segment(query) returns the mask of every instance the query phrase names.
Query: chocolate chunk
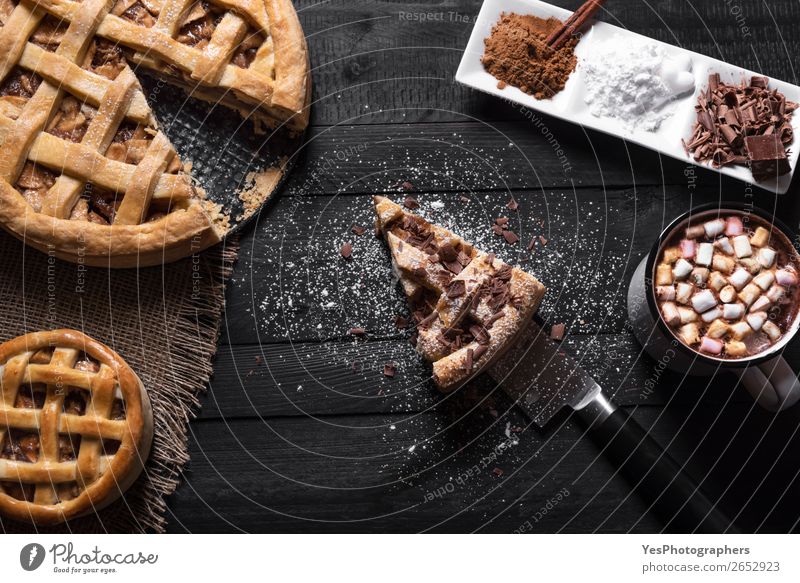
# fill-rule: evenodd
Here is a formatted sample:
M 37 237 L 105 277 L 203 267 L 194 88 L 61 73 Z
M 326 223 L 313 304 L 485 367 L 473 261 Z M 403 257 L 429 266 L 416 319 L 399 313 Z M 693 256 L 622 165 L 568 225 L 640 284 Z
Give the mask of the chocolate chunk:
M 500 217 L 495 220 L 495 224 L 501 226 L 501 227 L 507 225 L 509 221 L 509 217 Z
M 364 336 L 366 335 L 366 331 L 364 328 L 358 327 L 354 327 L 349 330 L 349 334 L 355 336 Z
M 745 138 L 745 144 L 750 162 L 751 170 L 755 179 L 760 181 L 786 174 L 790 171 L 790 167 L 785 148 L 779 136 L 775 134 L 757 136 L 749 136 Z
M 404 190 L 409 191 L 413 189 L 413 185 L 412 183 L 408 181 L 404 181 L 401 185 L 401 186 L 403 189 Z
M 565 324 L 560 323 L 558 324 L 554 324 L 551 329 L 550 336 L 552 340 L 558 341 L 562 341 L 565 335 Z
M 411 197 L 406 197 L 403 203 L 405 207 L 411 210 L 413 210 L 418 209 L 420 205 L 419 204 L 417 200 Z
M 519 241 L 519 237 L 514 233 L 511 231 L 504 231 L 503 234 L 504 239 L 505 238 L 506 242 L 512 245 L 515 244 Z
M 462 264 L 456 260 L 454 261 L 443 262 L 444 266 L 452 273 L 456 275 L 460 274 L 463 269 Z
M 340 252 L 342 257 L 346 259 L 350 259 L 352 255 L 352 246 L 350 243 L 346 243 L 341 247 Z
M 512 197 L 508 202 L 506 206 L 511 210 L 513 211 L 517 211 L 519 207 L 518 202 Z
M 447 287 L 446 293 L 448 298 L 453 299 L 462 296 L 466 293 L 466 288 L 464 280 L 453 280 Z
M 468 349 L 466 354 L 465 367 L 466 371 L 468 372 L 472 372 L 473 366 L 474 350 L 472 349 Z
M 362 236 L 366 231 L 366 228 L 356 224 L 352 224 L 351 231 L 358 236 Z
M 488 347 L 484 345 L 480 345 L 474 349 L 473 356 L 474 361 L 478 361 L 481 357 L 488 349 Z
M 458 257 L 457 251 L 455 249 L 450 243 L 444 243 L 439 247 L 438 254 L 442 261 L 445 262 L 456 261 Z
M 467 204 L 471 201 L 470 200 L 468 197 L 464 196 L 460 196 L 460 201 L 465 204 Z
M 547 245 L 548 241 L 549 240 L 544 237 L 545 236 L 539 235 L 538 239 L 542 246 L 543 246 Z
M 396 365 L 392 363 L 388 363 L 384 365 L 383 374 L 386 378 L 391 378 L 395 377 L 397 370 Z

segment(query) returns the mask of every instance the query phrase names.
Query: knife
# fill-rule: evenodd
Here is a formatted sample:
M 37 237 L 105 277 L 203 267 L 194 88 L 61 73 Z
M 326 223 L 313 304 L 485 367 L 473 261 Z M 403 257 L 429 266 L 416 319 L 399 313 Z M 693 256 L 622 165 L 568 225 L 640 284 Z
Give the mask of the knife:
M 688 475 L 638 423 L 604 396 L 600 386 L 535 323 L 531 322 L 518 341 L 487 370 L 489 374 L 530 418 L 541 429 L 563 408 L 570 407 L 588 429 L 588 433 L 599 448 L 620 470 L 636 491 L 646 499 L 664 522 L 666 531 L 711 533 L 736 532 L 734 525 L 699 489 Z

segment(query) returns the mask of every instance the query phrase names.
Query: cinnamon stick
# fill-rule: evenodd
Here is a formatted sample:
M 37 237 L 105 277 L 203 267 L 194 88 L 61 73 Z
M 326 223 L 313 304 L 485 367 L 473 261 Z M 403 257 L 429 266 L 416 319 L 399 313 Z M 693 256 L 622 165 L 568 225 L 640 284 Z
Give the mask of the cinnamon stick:
M 551 49 L 556 50 L 565 42 L 583 28 L 588 21 L 593 17 L 602 6 L 605 0 L 588 0 L 571 15 L 560 28 L 549 35 L 546 42 Z

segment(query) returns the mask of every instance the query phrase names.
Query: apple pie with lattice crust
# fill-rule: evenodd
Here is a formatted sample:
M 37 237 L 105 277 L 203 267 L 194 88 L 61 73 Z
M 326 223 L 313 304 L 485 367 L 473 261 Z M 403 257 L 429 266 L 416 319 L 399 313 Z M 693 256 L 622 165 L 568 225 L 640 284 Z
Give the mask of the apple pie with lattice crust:
M 24 335 L 0 345 L 0 514 L 39 525 L 52 525 L 99 510 L 119 497 L 138 477 L 149 454 L 153 433 L 152 410 L 142 383 L 121 357 L 105 346 L 77 331 L 58 330 Z
M 498 259 L 493 253 L 484 253 L 449 231 L 405 210 L 385 197 L 376 196 L 377 228 L 389 247 L 393 266 L 409 302 L 416 325 L 414 341 L 417 351 L 433 365 L 433 380 L 442 391 L 452 390 L 482 371 L 509 348 L 531 320 L 545 293 L 545 287 L 531 275 Z
M 192 96 L 229 106 L 262 125 L 304 129 L 308 119 L 309 66 L 302 30 L 290 0 L 0 0 L 0 225 L 36 248 L 72 261 L 115 267 L 154 265 L 179 258 L 218 242 L 225 231 L 225 218 L 203 196 L 155 120 L 129 62 L 185 89 Z

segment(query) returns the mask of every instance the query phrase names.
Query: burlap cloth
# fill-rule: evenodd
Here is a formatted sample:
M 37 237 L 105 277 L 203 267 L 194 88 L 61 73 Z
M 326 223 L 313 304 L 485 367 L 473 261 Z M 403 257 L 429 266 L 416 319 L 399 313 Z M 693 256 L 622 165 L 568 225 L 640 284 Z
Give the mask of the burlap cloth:
M 32 331 L 61 328 L 77 329 L 106 344 L 122 356 L 137 373 L 147 390 L 153 407 L 155 432 L 151 455 L 142 475 L 124 497 L 98 513 L 52 529 L 41 529 L 8 520 L 1 522 L 4 532 L 126 533 L 137 532 L 163 532 L 165 525 L 166 497 L 177 488 L 181 470 L 188 460 L 187 425 L 199 407 L 198 396 L 205 388 L 210 377 L 224 303 L 224 283 L 235 261 L 238 243 L 231 241 L 168 266 L 138 270 L 108 270 L 69 264 L 29 248 L 7 234 L 0 232 L 0 340 L 4 341 Z

